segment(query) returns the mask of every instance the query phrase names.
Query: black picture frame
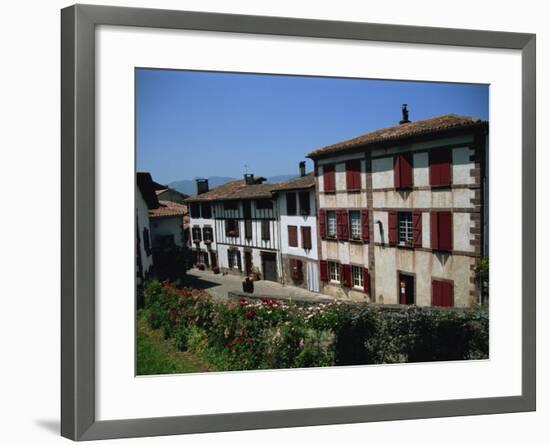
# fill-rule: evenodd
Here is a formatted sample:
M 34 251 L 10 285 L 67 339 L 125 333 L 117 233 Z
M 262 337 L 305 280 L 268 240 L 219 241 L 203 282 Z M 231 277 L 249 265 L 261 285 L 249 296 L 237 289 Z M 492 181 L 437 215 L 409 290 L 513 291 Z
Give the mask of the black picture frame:
M 536 406 L 535 280 L 536 260 L 535 130 L 536 112 L 535 56 L 536 36 L 532 34 L 407 26 L 209 13 L 83 5 L 76 5 L 61 10 L 61 79 L 62 127 L 61 256 L 61 434 L 73 440 L 84 440 L 318 425 L 499 413 L 534 411 Z M 261 34 L 457 46 L 513 49 L 521 51 L 522 67 L 522 319 L 522 393 L 518 396 L 338 407 L 100 421 L 95 418 L 95 321 L 94 307 L 95 275 L 94 266 L 95 256 L 94 217 L 95 213 L 94 124 L 95 102 L 94 82 L 95 64 L 95 28 L 99 25 L 110 25 Z

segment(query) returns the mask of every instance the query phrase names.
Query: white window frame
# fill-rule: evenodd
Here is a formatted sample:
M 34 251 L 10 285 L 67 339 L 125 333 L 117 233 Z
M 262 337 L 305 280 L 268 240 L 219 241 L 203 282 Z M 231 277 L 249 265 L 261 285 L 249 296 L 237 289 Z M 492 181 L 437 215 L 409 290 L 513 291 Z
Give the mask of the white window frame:
M 326 212 L 327 224 L 326 235 L 330 238 L 336 238 L 337 232 L 337 224 L 336 211 L 332 210 L 330 210 Z M 333 218 L 330 218 L 332 214 Z
M 341 280 L 340 273 L 340 267 L 339 263 L 331 261 L 328 262 L 329 281 L 333 283 L 340 283 L 340 278 Z
M 350 236 L 351 239 L 356 240 L 360 240 L 362 235 L 361 220 L 361 212 L 358 210 L 350 210 L 349 213 Z M 352 218 L 352 215 L 357 215 L 357 218 Z M 354 233 L 354 229 L 355 227 L 355 231 Z M 355 237 L 354 235 L 355 232 Z
M 359 266 L 356 266 L 352 265 L 351 268 L 351 274 L 352 286 L 355 288 L 362 289 L 364 288 L 363 273 L 363 268 Z
M 403 246 L 408 246 L 412 245 L 414 235 L 413 232 L 413 227 L 412 212 L 406 211 L 403 212 L 399 211 L 398 214 L 398 245 Z

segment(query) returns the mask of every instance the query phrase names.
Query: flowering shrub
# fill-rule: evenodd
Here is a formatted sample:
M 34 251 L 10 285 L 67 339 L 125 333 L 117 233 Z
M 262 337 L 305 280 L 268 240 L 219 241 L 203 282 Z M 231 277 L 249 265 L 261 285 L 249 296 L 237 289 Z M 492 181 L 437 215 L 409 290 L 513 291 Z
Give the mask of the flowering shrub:
M 180 289 L 169 282 L 149 281 L 145 287 L 145 309 L 151 329 L 161 329 L 165 338 L 171 338 L 178 349 L 200 354 L 208 359 L 217 370 L 235 370 L 304 367 L 445 360 L 475 359 L 488 358 L 488 317 L 485 311 L 452 311 L 434 308 L 424 309 L 409 307 L 396 310 L 368 304 L 335 302 L 305 305 L 266 298 L 261 300 L 244 298 L 216 303 L 204 290 Z

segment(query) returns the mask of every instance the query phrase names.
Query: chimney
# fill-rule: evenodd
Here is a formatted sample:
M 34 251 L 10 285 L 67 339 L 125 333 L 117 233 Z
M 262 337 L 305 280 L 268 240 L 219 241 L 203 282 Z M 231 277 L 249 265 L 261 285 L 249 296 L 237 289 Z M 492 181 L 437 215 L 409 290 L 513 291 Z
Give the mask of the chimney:
M 409 112 L 407 108 L 408 105 L 407 104 L 403 104 L 402 107 L 402 120 L 398 123 L 403 124 L 412 122 L 409 119 Z
M 255 183 L 254 179 L 254 175 L 251 173 L 245 173 L 244 176 L 244 180 L 246 185 L 254 185 Z
M 209 184 L 208 179 L 201 178 L 197 178 L 196 181 L 196 189 L 197 195 L 199 195 L 205 193 L 209 191 Z
M 300 177 L 304 177 L 306 174 L 306 165 L 305 161 L 300 161 L 299 163 L 299 167 Z

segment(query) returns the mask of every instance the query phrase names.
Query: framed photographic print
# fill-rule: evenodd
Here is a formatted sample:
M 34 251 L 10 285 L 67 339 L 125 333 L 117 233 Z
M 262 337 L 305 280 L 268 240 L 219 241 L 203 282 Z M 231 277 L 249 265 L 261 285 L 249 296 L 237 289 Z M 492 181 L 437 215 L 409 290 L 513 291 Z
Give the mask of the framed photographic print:
M 528 411 L 535 410 L 535 35 L 527 34 L 144 9 L 78 5 L 62 10 L 62 436 L 83 440 Z

